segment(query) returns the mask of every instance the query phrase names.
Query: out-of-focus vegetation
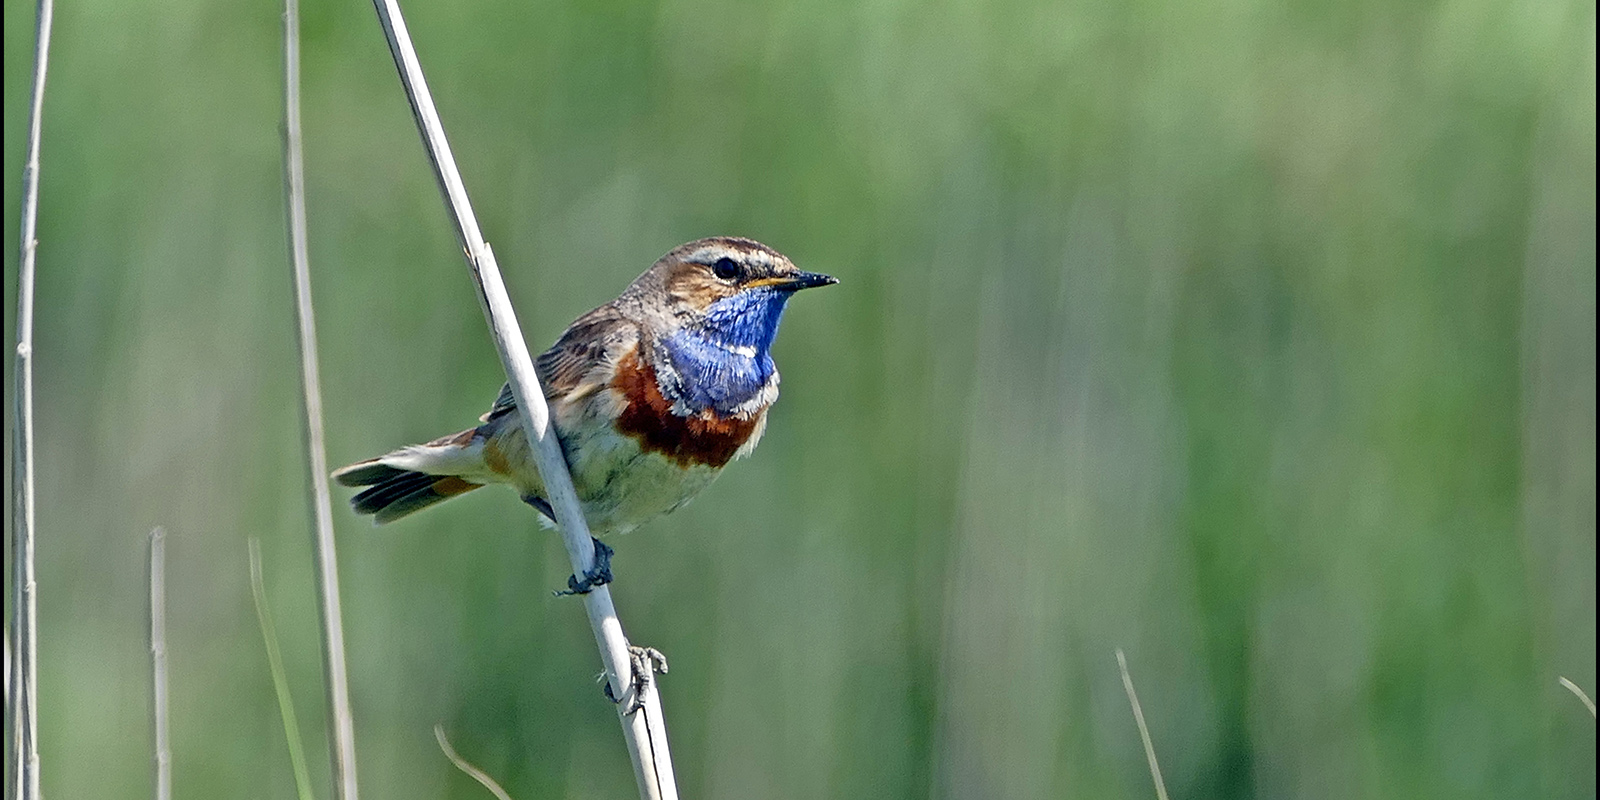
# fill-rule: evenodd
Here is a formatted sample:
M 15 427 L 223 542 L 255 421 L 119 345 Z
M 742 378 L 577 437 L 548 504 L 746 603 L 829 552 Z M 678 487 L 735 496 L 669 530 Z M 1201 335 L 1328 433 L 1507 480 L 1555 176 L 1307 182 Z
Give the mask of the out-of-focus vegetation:
M 843 283 L 794 302 L 777 345 L 784 391 L 760 448 L 687 509 L 618 542 L 616 598 L 631 635 L 672 657 L 663 692 L 686 798 L 1149 798 L 1153 792 L 1112 652 L 1126 649 L 1170 790 L 1179 798 L 1593 798 L 1595 726 L 1556 675 L 1595 689 L 1595 12 L 1591 2 L 945 2 L 923 3 L 549 2 L 409 3 L 410 24 L 468 185 L 536 351 L 680 241 L 721 232 L 755 237 Z M 250 597 L 245 539 L 260 536 L 290 679 L 319 777 L 322 697 L 280 180 L 278 6 L 177 0 L 60 4 L 45 123 L 37 341 L 42 737 L 45 792 L 57 798 L 142 797 L 151 775 L 144 543 L 150 526 L 166 525 L 175 785 L 182 797 L 289 797 L 293 781 Z M 592 679 L 598 658 L 578 603 L 549 596 L 569 572 L 560 546 L 507 491 L 482 492 L 381 530 L 336 509 L 361 776 L 367 798 L 484 797 L 438 753 L 432 725 L 519 798 L 626 797 L 634 791 L 619 729 Z M 371 8 L 357 2 L 304 7 L 309 223 L 331 458 L 336 465 L 469 426 L 496 396 L 500 370 Z M 31 3 L 5 4 L 5 308 L 15 308 L 16 225 L 32 29 Z

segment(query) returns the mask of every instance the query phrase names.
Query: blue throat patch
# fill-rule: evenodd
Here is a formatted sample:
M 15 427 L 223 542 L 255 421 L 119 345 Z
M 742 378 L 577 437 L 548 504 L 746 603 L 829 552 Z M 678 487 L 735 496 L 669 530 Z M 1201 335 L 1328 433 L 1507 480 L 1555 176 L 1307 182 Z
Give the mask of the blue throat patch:
M 665 395 L 697 412 L 710 409 L 721 415 L 731 414 L 738 406 L 756 396 L 777 370 L 769 353 L 782 313 L 792 291 L 757 289 L 742 292 L 711 304 L 701 325 L 672 332 L 664 341 L 666 353 L 679 377 L 678 386 L 662 387 Z

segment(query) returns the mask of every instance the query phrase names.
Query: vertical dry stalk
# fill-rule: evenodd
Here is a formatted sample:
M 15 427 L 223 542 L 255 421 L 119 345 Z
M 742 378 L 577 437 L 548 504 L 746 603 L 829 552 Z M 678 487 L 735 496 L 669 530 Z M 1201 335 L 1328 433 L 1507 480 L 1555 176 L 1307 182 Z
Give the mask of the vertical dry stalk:
M 396 0 L 373 0 L 438 181 L 447 202 L 515 399 L 557 522 L 575 574 L 581 575 L 593 568 L 593 543 L 575 493 L 567 464 L 553 430 L 542 391 L 493 254 L 481 234 Z M 639 710 L 621 719 L 641 796 L 650 800 L 676 800 L 677 794 L 659 698 L 647 673 L 643 691 L 638 693 Z M 607 588 L 602 586 L 582 596 L 614 697 L 620 698 L 619 710 L 632 707 L 635 696 L 628 644 Z
M 14 709 L 12 691 L 13 668 L 12 653 L 12 629 L 8 619 L 4 627 L 4 698 L 11 729 L 5 739 L 5 748 L 6 768 L 14 782 L 7 785 L 5 795 L 6 799 L 20 797 L 20 770 L 12 759 L 19 751 L 17 746 L 21 739 L 20 717 L 10 712 Z
M 285 0 L 285 165 L 291 253 L 298 319 L 297 340 L 302 369 L 304 424 L 308 461 L 313 540 L 317 561 L 317 579 L 329 721 L 333 729 L 329 738 L 330 754 L 336 796 L 342 800 L 357 800 L 358 790 L 353 729 L 342 622 L 339 585 L 321 407 L 316 336 L 312 306 L 306 228 L 303 158 L 300 109 L 298 0 Z
M 150 532 L 150 645 L 152 661 L 153 712 L 156 779 L 155 800 L 171 800 L 171 755 L 168 722 L 168 680 L 166 650 L 165 549 L 165 531 L 157 526 Z
M 1158 800 L 1169 800 L 1161 774 L 1152 741 L 1128 670 L 1124 652 L 1120 648 L 1115 651 L 1124 687 L 1129 700 L 1142 741 L 1151 775 L 1154 782 Z
M 14 497 L 13 552 L 13 630 L 17 638 L 14 661 L 12 717 L 14 795 L 25 800 L 37 800 L 40 794 L 37 736 L 37 605 L 35 575 L 35 497 L 32 372 L 34 279 L 37 238 L 38 179 L 42 112 L 53 11 L 52 0 L 39 0 L 36 15 L 36 44 L 26 160 L 24 166 L 18 290 L 18 328 L 15 370 L 16 390 L 12 488 Z

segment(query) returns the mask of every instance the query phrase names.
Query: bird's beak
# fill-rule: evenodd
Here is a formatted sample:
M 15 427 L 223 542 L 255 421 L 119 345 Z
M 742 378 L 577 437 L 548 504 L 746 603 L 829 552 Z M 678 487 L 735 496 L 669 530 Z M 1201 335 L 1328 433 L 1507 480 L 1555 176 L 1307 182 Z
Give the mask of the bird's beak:
M 792 291 L 829 285 L 838 283 L 838 279 L 824 274 L 799 271 L 783 276 L 759 279 L 745 284 L 746 288 L 768 287 L 783 291 Z

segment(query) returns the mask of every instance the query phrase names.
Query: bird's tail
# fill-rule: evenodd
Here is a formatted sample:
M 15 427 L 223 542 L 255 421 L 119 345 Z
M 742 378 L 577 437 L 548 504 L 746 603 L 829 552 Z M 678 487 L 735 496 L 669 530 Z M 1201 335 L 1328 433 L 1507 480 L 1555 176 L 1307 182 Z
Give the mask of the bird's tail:
M 336 470 L 331 476 L 341 485 L 367 488 L 350 499 L 356 513 L 374 516 L 374 524 L 385 524 L 451 498 L 479 488 L 484 484 L 463 479 L 452 469 L 465 455 L 472 431 L 465 432 L 424 445 L 408 447 L 380 457 L 355 463 Z

